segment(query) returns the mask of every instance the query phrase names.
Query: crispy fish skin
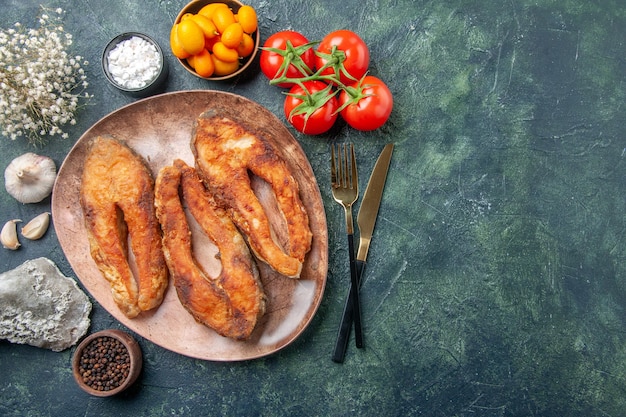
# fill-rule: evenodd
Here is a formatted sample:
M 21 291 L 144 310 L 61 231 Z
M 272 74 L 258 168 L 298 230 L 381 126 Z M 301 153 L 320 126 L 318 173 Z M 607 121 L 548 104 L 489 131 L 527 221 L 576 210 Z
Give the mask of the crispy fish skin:
M 264 314 L 266 299 L 256 264 L 244 239 L 224 209 L 218 206 L 213 197 L 207 190 L 196 170 L 181 160 L 175 160 L 174 165 L 181 170 L 181 186 L 183 193 L 183 198 L 190 212 L 208 237 L 215 243 L 219 250 L 219 259 L 222 265 L 222 269 L 217 281 L 220 287 L 224 289 L 230 301 L 235 309 L 240 311 L 249 323 L 254 324 Z
M 80 203 L 83 210 L 91 255 L 99 269 L 110 284 L 114 300 L 122 312 L 131 319 L 142 312 L 158 307 L 161 303 L 168 284 L 168 271 L 162 249 L 161 232 L 154 208 L 154 182 L 151 173 L 144 160 L 123 142 L 107 137 L 97 137 L 92 144 L 84 165 L 80 193 Z M 131 247 L 137 270 L 137 277 L 133 273 L 128 258 L 128 234 L 130 234 Z
M 258 312 L 254 315 L 254 320 L 250 320 L 250 314 L 245 314 L 240 310 L 234 307 L 225 289 L 220 286 L 220 280 L 213 280 L 204 273 L 193 257 L 190 231 L 180 197 L 179 191 L 181 183 L 181 168 L 174 166 L 166 166 L 159 171 L 155 188 L 157 215 L 163 229 L 163 240 L 165 257 L 180 301 L 183 306 L 194 318 L 198 322 L 211 328 L 222 336 L 242 340 L 247 339 L 255 327 Z
M 228 211 L 235 224 L 247 238 L 251 249 L 257 257 L 265 262 L 276 271 L 288 277 L 299 278 L 305 256 L 311 248 L 312 234 L 310 229 L 308 215 L 299 195 L 299 186 L 286 164 L 267 140 L 247 130 L 241 125 L 229 119 L 209 114 L 203 114 L 197 120 L 192 141 L 192 151 L 195 157 L 198 170 L 216 198 Z M 276 240 L 266 213 L 251 187 L 249 171 L 266 181 L 272 188 L 280 211 L 286 223 L 289 240 L 288 247 L 283 249 Z

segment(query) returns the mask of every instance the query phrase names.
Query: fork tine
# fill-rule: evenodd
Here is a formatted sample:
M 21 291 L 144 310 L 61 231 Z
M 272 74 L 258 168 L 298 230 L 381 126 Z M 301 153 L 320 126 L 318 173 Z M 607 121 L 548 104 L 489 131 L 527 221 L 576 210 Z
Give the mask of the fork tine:
M 343 144 L 343 149 L 339 148 L 340 149 L 339 153 L 340 165 L 340 181 L 341 187 L 346 188 L 346 181 L 347 161 L 345 157 L 345 152 L 346 146 L 347 145 Z
M 331 146 L 331 183 L 333 187 L 337 186 L 338 182 L 337 181 L 337 164 L 336 162 L 337 160 L 335 152 L 335 147 L 332 143 Z
M 337 144 L 337 147 L 331 144 L 331 183 L 334 187 L 338 187 L 358 190 L 358 176 L 355 152 L 353 143 L 347 144 Z
M 357 190 L 358 192 L 358 175 L 356 161 L 354 146 L 351 142 L 350 144 L 351 156 L 351 187 Z
M 346 188 L 352 188 L 350 169 L 352 165 L 351 161 L 349 161 L 349 154 L 348 152 L 349 148 L 348 146 L 352 147 L 352 144 L 348 145 L 349 144 L 344 144 L 344 153 L 343 155 L 345 164 L 344 165 L 344 178 L 345 182 L 344 183 Z
M 334 177 L 333 186 L 337 188 L 343 188 L 343 171 L 344 173 L 343 165 L 344 163 L 342 153 L 342 144 L 337 144 L 335 149 L 335 145 L 331 145 L 332 153 L 332 164 L 331 169 L 335 168 L 334 169 Z M 332 172 L 331 175 L 332 178 Z

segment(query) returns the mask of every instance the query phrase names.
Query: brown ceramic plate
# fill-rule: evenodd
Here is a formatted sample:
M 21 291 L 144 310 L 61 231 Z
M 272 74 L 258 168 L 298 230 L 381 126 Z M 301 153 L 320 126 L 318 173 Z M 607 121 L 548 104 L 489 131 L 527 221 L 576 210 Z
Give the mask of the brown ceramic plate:
M 319 188 L 308 160 L 301 147 L 279 119 L 263 107 L 243 97 L 228 93 L 211 91 L 187 91 L 160 95 L 135 102 L 109 114 L 86 131 L 73 147 L 59 170 L 52 197 L 52 213 L 55 229 L 64 252 L 80 281 L 96 300 L 117 319 L 134 332 L 169 350 L 195 358 L 219 361 L 234 361 L 252 359 L 271 354 L 288 345 L 300 335 L 311 321 L 321 301 L 325 286 L 328 264 L 328 236 L 325 214 Z M 259 263 L 262 280 L 268 298 L 267 311 L 248 341 L 242 342 L 221 337 L 208 328 L 197 323 L 181 305 L 171 283 L 161 306 L 153 312 L 145 313 L 134 319 L 128 319 L 113 302 L 109 285 L 100 273 L 90 255 L 82 211 L 79 202 L 79 192 L 82 170 L 90 139 L 100 135 L 112 135 L 125 141 L 146 159 L 155 176 L 161 167 L 171 164 L 174 158 L 180 158 L 193 165 L 193 158 L 190 146 L 192 128 L 197 117 L 203 112 L 210 109 L 247 125 L 272 141 L 283 155 L 300 186 L 302 199 L 308 210 L 313 236 L 312 248 L 305 261 L 301 278 L 297 280 L 285 278 Z M 215 246 L 197 229 L 197 225 L 191 223 L 195 256 L 211 274 L 221 267 L 215 259 Z M 253 181 L 257 194 L 269 211 L 273 210 L 272 193 L 268 193 L 268 185 L 259 179 Z

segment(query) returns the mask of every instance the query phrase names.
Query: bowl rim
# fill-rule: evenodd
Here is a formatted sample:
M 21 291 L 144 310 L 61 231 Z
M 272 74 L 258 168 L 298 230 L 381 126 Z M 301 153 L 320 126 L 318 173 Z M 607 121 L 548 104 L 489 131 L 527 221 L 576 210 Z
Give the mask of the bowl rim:
M 122 91 L 132 93 L 139 93 L 152 87 L 159 79 L 164 71 L 165 71 L 166 63 L 164 52 L 158 42 L 152 37 L 144 33 L 136 31 L 126 31 L 117 35 L 107 43 L 103 50 L 101 58 L 101 66 L 106 78 L 111 85 Z M 160 63 L 159 70 L 156 75 L 152 80 L 142 87 L 136 88 L 127 88 L 120 85 L 113 79 L 108 68 L 108 55 L 115 46 L 125 40 L 130 39 L 135 36 L 140 37 L 154 45 L 156 48 L 160 58 Z
M 234 78 L 240 75 L 250 67 L 257 55 L 260 42 L 260 31 L 258 26 L 254 33 L 250 34 L 254 41 L 254 48 L 252 53 L 248 56 L 240 67 L 233 73 L 221 76 L 217 76 L 203 77 L 196 73 L 186 61 L 187 60 L 175 57 L 185 70 L 197 77 L 201 79 L 212 81 L 222 81 Z M 223 3 L 229 5 L 232 9 L 234 4 L 238 9 L 247 4 L 237 0 L 192 0 L 182 7 L 175 19 L 173 24 L 178 24 L 181 20 L 183 15 L 190 12 L 193 13 L 197 13 L 200 9 L 206 5 L 214 3 Z
M 91 334 L 81 341 L 76 349 L 72 358 L 72 370 L 75 381 L 81 389 L 89 394 L 100 397 L 106 397 L 115 395 L 125 390 L 135 382 L 141 371 L 143 364 L 142 352 L 136 340 L 129 333 L 116 329 L 106 329 Z M 109 337 L 117 340 L 121 342 L 127 350 L 129 354 L 130 368 L 128 376 L 120 385 L 113 389 L 108 391 L 99 391 L 92 388 L 84 383 L 78 371 L 81 357 L 84 350 L 91 342 L 100 337 Z

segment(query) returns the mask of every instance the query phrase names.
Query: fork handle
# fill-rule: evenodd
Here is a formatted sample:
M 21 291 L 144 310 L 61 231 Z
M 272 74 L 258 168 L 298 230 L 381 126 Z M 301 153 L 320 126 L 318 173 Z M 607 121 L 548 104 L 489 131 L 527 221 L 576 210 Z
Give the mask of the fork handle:
M 332 357 L 332 360 L 337 363 L 343 363 L 350 335 L 353 319 L 353 309 L 352 286 L 351 284 L 345 303 L 340 325 L 335 346 Z M 362 284 L 363 272 L 366 264 L 364 261 L 356 260 L 356 266 L 358 279 L 360 288 Z
M 355 330 L 355 342 L 357 348 L 363 348 L 364 346 L 362 330 L 359 285 L 359 276 L 357 272 L 353 234 L 348 234 L 348 243 L 350 258 L 351 287 L 350 295 L 352 296 L 353 314 L 353 318 Z

